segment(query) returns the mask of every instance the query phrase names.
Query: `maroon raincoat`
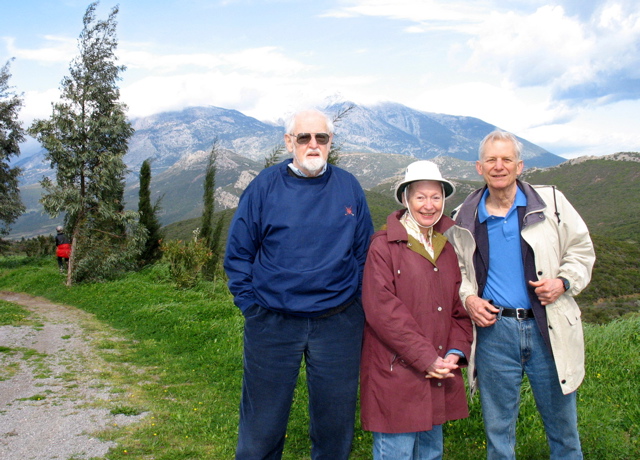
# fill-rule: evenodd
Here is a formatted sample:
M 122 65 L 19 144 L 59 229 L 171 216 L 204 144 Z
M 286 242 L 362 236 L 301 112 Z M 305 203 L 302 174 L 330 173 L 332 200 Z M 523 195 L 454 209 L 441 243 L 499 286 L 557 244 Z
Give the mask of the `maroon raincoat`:
M 433 242 L 435 260 L 431 260 L 421 243 L 408 235 L 399 219 L 406 210 L 393 212 L 387 219 L 387 229 L 376 233 L 372 238 L 364 270 L 363 287 L 363 302 L 366 318 L 361 369 L 361 416 L 363 429 L 376 432 L 399 433 L 426 431 L 447 421 L 468 417 L 468 410 L 465 389 L 460 369 L 454 371 L 455 377 L 447 379 L 425 378 L 427 368 L 439 357 L 444 357 L 448 350 L 457 349 L 470 357 L 472 338 L 472 324 L 460 300 L 458 292 L 461 279 L 456 253 L 443 234 L 454 225 L 454 221 L 444 215 L 434 228 Z M 466 360 L 461 358 L 458 365 L 466 365 Z

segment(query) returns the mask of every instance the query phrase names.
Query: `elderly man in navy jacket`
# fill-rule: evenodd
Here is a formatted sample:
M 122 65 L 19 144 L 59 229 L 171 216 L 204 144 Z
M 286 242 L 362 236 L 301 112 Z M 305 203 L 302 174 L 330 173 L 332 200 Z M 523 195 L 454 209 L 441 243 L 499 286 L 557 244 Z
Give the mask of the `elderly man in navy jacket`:
M 235 302 L 245 317 L 244 340 L 244 368 L 237 459 L 279 459 L 282 454 L 290 408 L 301 362 L 305 358 L 309 393 L 310 431 L 313 459 L 348 459 L 353 436 L 362 335 L 364 319 L 360 298 L 362 272 L 373 227 L 363 190 L 353 175 L 327 163 L 333 135 L 333 122 L 321 112 L 310 110 L 295 114 L 286 126 L 285 144 L 294 157 L 264 170 L 249 184 L 242 196 L 230 228 L 224 265 Z

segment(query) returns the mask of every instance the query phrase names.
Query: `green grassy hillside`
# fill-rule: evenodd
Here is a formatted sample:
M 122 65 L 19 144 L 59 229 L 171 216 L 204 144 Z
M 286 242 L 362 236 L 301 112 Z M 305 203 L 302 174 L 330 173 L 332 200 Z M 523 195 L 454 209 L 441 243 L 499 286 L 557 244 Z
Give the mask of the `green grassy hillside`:
M 624 240 L 629 239 L 640 243 L 640 161 L 617 161 L 604 157 L 585 161 L 575 164 L 566 163 L 554 168 L 533 171 L 525 173 L 524 177 L 529 183 L 556 185 L 567 197 L 582 216 L 592 233 Z

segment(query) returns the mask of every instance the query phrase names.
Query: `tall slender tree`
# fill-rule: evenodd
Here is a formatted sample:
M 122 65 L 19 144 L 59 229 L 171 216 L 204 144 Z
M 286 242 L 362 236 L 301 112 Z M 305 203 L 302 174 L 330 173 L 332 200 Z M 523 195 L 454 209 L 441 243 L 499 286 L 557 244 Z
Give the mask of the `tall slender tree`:
M 116 19 L 118 8 L 114 7 L 106 20 L 97 20 L 95 12 L 99 2 L 89 4 L 83 19 L 83 28 L 78 41 L 79 54 L 70 65 L 70 75 L 63 78 L 61 85 L 61 102 L 53 104 L 53 113 L 49 119 L 34 121 L 28 132 L 36 137 L 47 151 L 46 158 L 56 170 L 56 182 L 44 178 L 41 183 L 45 191 L 41 202 L 48 213 L 55 216 L 65 212 L 65 223 L 72 236 L 72 248 L 67 283 L 89 278 L 104 278 L 130 268 L 140 251 L 145 232 L 137 223 L 137 213 L 124 211 L 124 176 L 126 169 L 123 158 L 134 130 L 126 118 L 126 106 L 119 101 L 120 94 L 117 82 L 126 67 L 116 65 L 117 55 Z
M 204 266 L 202 272 L 204 278 L 211 280 L 215 278 L 216 271 L 219 263 L 221 250 L 221 238 L 224 219 L 221 213 L 214 225 L 215 198 L 215 184 L 217 169 L 217 162 L 219 150 L 219 143 L 218 138 L 215 138 L 209 155 L 208 160 L 204 183 L 202 224 L 201 227 L 201 234 L 204 240 L 213 255 Z
M 19 168 L 10 166 L 9 161 L 12 156 L 18 156 L 20 152 L 19 143 L 24 140 L 24 130 L 18 119 L 18 114 L 23 102 L 21 95 L 15 93 L 9 83 L 10 76 L 10 59 L 0 70 L 0 236 L 8 233 L 11 224 L 23 213 L 25 209 L 21 201 L 18 185 Z
M 161 226 L 157 217 L 157 213 L 160 207 L 161 197 L 152 206 L 150 185 L 151 181 L 151 166 L 148 159 L 143 162 L 140 172 L 140 184 L 138 208 L 140 223 L 147 231 L 144 249 L 139 258 L 141 265 L 146 265 L 151 264 L 157 261 L 162 257 L 162 253 L 160 249 L 160 241 L 162 238 Z

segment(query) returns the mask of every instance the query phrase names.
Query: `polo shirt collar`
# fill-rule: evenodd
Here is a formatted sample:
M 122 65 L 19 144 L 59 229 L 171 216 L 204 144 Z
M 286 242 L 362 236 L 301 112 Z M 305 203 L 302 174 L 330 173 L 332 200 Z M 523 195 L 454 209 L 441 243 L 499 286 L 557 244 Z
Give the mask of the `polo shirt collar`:
M 478 208 L 478 218 L 480 223 L 485 222 L 490 216 L 486 208 L 486 199 L 490 194 L 488 188 L 486 188 L 480 200 Z M 516 187 L 516 196 L 511 208 L 507 213 L 505 217 L 509 216 L 518 206 L 527 206 L 527 199 L 524 193 L 520 189 L 519 187 Z

